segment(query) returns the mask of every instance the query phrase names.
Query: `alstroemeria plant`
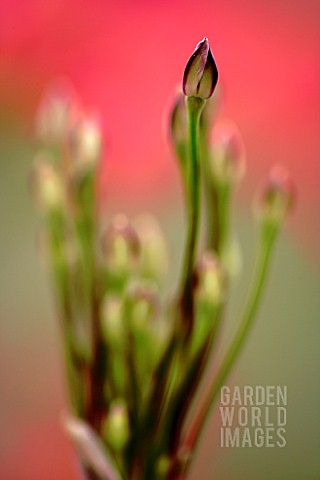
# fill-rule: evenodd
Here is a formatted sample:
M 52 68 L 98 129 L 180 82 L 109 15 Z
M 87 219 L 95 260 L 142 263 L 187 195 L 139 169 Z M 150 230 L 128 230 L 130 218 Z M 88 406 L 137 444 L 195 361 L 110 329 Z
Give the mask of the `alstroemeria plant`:
M 109 219 L 102 219 L 96 196 L 96 182 L 102 147 L 102 135 L 98 118 L 82 109 L 75 95 L 64 89 L 55 89 L 47 94 L 39 109 L 37 127 L 42 146 L 37 155 L 31 177 L 31 191 L 41 214 L 43 230 L 42 244 L 53 281 L 64 348 L 69 412 L 63 420 L 77 451 L 86 480 L 181 480 L 187 478 L 202 433 L 221 387 L 225 382 L 247 338 L 261 300 L 276 238 L 284 220 L 293 203 L 293 187 L 286 171 L 276 168 L 255 203 L 259 235 L 256 265 L 240 317 L 234 323 L 234 334 L 222 357 L 214 376 L 204 390 L 203 381 L 210 359 L 214 357 L 232 280 L 230 209 L 234 190 L 244 173 L 244 151 L 239 132 L 232 122 L 217 119 L 218 71 L 206 37 L 197 46 L 186 65 L 181 89 L 173 104 L 169 119 L 170 141 L 177 157 L 183 183 L 186 212 L 186 238 L 179 282 L 170 295 L 163 295 L 169 257 L 166 241 L 156 219 L 148 214 L 129 219 L 122 214 Z M 205 228 L 204 243 L 199 242 L 201 226 Z

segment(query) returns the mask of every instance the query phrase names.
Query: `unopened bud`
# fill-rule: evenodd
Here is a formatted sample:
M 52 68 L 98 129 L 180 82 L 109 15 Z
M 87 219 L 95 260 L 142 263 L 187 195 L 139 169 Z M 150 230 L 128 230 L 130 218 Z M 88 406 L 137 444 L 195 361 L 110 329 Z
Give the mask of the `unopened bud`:
M 117 450 L 121 450 L 125 445 L 128 440 L 130 431 L 129 430 L 129 419 L 128 412 L 126 404 L 124 400 L 119 398 L 115 400 L 111 403 L 107 418 L 103 429 L 104 431 L 104 435 L 107 441 L 113 448 Z
M 45 153 L 41 153 L 36 157 L 34 166 L 31 172 L 30 183 L 31 193 L 36 204 L 46 213 L 62 206 L 64 199 L 64 194 L 61 180 L 52 163 L 51 157 Z
M 117 470 L 111 457 L 103 444 L 103 441 L 91 427 L 90 425 L 79 419 L 68 415 L 64 420 L 64 426 L 78 453 L 82 461 L 90 467 L 97 474 L 99 478 L 103 478 L 111 480 L 119 480 L 120 476 L 118 475 Z
M 258 198 L 256 204 L 256 210 L 258 215 L 263 219 L 277 223 L 281 222 L 293 208 L 296 197 L 296 189 L 291 177 L 285 169 L 280 166 L 276 166 L 270 172 L 268 180 Z
M 96 165 L 99 159 L 101 150 L 102 138 L 100 124 L 95 116 L 87 117 L 83 118 L 73 125 L 69 133 L 69 147 L 71 159 L 71 171 L 76 173 L 85 173 L 92 170 Z
M 197 274 L 198 272 L 198 283 L 196 291 L 196 295 L 199 300 L 209 304 L 218 305 L 222 303 L 225 299 L 227 291 L 227 282 L 226 273 L 224 269 L 213 252 L 205 252 L 202 256 L 198 265 Z
M 186 145 L 188 141 L 188 126 L 187 111 L 185 102 L 185 98 L 182 92 L 178 92 L 175 97 L 173 104 L 170 111 L 169 121 L 170 133 L 170 137 L 172 142 L 176 148 L 180 145 Z
M 135 229 L 129 222 L 126 216 L 122 214 L 118 214 L 114 218 L 106 230 L 102 240 L 102 248 L 109 270 L 115 274 L 120 276 L 130 271 L 135 268 L 138 262 L 140 251 L 140 245 L 139 238 Z
M 209 98 L 212 94 L 217 83 L 218 77 L 218 71 L 210 49 L 209 43 L 207 38 L 205 38 L 198 43 L 185 68 L 183 80 L 183 91 L 186 96 L 191 97 L 196 97 L 204 100 Z
M 204 132 L 206 136 L 207 136 L 217 116 L 222 100 L 222 94 L 220 84 L 217 84 L 213 94 L 207 101 L 202 111 L 200 119 L 200 133 Z
M 242 177 L 245 171 L 245 157 L 243 143 L 239 132 L 236 126 L 233 122 L 225 120 L 226 121 L 219 121 L 215 126 L 212 133 L 212 150 L 211 167 L 214 178 L 219 184 L 226 185 L 232 185 L 238 182 Z
M 141 252 L 139 266 L 140 264 L 140 272 L 143 277 L 161 281 L 166 275 L 168 271 L 168 266 L 169 262 L 168 257 L 168 250 L 165 238 L 156 217 L 150 214 L 142 214 L 133 219 L 133 224 L 140 240 Z
M 64 81 L 63 81 L 49 87 L 42 100 L 36 116 L 36 131 L 41 140 L 50 144 L 59 144 L 65 139 L 69 127 L 74 118 L 78 115 L 79 110 L 76 98 L 70 86 Z
M 131 329 L 136 333 L 143 332 L 150 329 L 151 323 L 155 316 L 159 308 L 159 301 L 157 289 L 153 283 L 145 281 L 144 282 L 138 281 L 133 281 L 128 287 L 126 294 L 127 300 L 127 308 L 128 306 L 127 314 Z
M 171 464 L 171 460 L 169 456 L 167 455 L 161 455 L 157 462 L 157 472 L 160 478 L 166 478 L 167 475 L 169 471 Z

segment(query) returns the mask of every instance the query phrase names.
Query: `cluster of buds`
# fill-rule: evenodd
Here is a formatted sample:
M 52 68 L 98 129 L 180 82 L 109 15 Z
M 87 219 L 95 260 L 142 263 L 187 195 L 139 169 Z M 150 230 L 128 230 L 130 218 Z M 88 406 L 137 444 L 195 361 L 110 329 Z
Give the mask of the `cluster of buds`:
M 187 209 L 187 236 L 179 283 L 172 293 L 165 289 L 169 264 L 167 244 L 158 222 L 153 216 L 146 214 L 130 219 L 121 213 L 104 222 L 99 212 L 96 180 L 102 153 L 102 132 L 99 117 L 84 110 L 73 92 L 61 86 L 49 90 L 40 106 L 37 118 L 37 132 L 43 147 L 36 157 L 30 181 L 32 195 L 41 212 L 61 321 L 69 396 L 69 413 L 64 424 L 77 449 L 87 480 L 134 480 L 143 479 L 173 480 L 186 478 L 199 437 L 222 382 L 226 379 L 248 332 L 260 299 L 275 235 L 265 235 L 256 288 L 249 292 L 249 302 L 208 394 L 200 390 L 210 355 L 214 351 L 230 293 L 230 251 L 231 237 L 229 224 L 232 193 L 245 171 L 244 151 L 239 132 L 232 122 L 217 120 L 217 92 L 218 70 L 206 37 L 197 46 L 187 63 L 182 82 L 182 91 L 177 93 L 169 117 L 170 140 L 179 161 Z M 265 232 L 281 224 L 294 202 L 292 183 L 285 171 L 276 169 L 255 205 Z M 198 255 L 201 221 L 205 216 L 206 242 Z M 201 189 L 205 192 L 205 215 L 202 215 Z M 203 403 L 194 404 L 202 395 Z

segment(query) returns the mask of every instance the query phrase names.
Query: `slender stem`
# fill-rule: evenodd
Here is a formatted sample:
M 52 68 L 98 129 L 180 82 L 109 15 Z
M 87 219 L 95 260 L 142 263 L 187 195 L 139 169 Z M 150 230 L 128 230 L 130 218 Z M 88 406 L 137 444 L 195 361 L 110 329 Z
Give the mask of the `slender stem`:
M 202 99 L 194 97 L 187 97 L 186 101 L 188 116 L 189 138 L 189 157 L 187 167 L 187 205 L 188 223 L 187 240 L 184 258 L 181 285 L 181 301 L 182 313 L 187 325 L 187 329 L 190 329 L 192 317 L 192 291 L 193 275 L 199 227 L 200 213 L 200 172 L 199 149 L 199 125 L 200 115 L 205 103 Z
M 186 437 L 186 445 L 189 450 L 193 452 L 197 445 L 198 441 L 211 408 L 215 401 L 221 387 L 227 378 L 247 338 L 261 299 L 270 265 L 270 260 L 278 230 L 277 226 L 273 224 L 268 224 L 263 226 L 262 231 L 262 237 L 260 242 L 257 262 L 255 271 L 253 275 L 247 302 L 244 308 L 243 314 L 238 328 L 215 378 L 198 414 L 195 421 Z
M 201 163 L 203 170 L 203 175 L 202 175 L 206 208 L 206 249 L 216 251 L 218 250 L 219 236 L 219 231 L 218 198 L 218 194 L 217 189 L 212 180 L 212 176 L 210 164 L 210 158 L 208 142 L 208 128 L 205 123 L 200 132 L 201 158 Z

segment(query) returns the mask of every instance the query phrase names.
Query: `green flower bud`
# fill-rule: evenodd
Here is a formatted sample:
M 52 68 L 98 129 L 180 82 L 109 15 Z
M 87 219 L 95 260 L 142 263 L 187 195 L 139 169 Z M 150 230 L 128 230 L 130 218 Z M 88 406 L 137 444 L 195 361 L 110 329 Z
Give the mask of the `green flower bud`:
M 70 129 L 68 136 L 68 145 L 69 149 L 71 174 L 76 175 L 83 175 L 91 171 L 95 168 L 100 157 L 102 142 L 101 126 L 96 116 L 90 115 L 92 116 L 85 116 L 78 120 Z
M 263 220 L 277 224 L 281 222 L 293 208 L 296 200 L 296 189 L 291 177 L 285 169 L 280 166 L 276 166 L 271 171 L 268 179 L 265 185 L 262 189 L 256 201 L 255 207 L 257 215 Z
M 157 473 L 160 478 L 161 479 L 166 477 L 169 471 L 171 464 L 171 460 L 169 456 L 167 455 L 161 455 L 157 462 Z
M 205 302 L 206 304 L 219 305 L 225 300 L 227 292 L 227 280 L 226 273 L 224 269 L 213 252 L 205 252 L 202 256 L 197 267 L 197 277 L 196 298 L 202 302 Z
M 209 251 L 202 255 L 197 265 L 196 274 L 195 303 L 195 319 L 192 340 L 190 349 L 191 355 L 195 355 L 214 331 L 217 319 L 217 313 L 221 304 L 225 301 L 227 292 L 227 277 L 226 272 L 213 252 Z
M 116 450 L 122 450 L 127 442 L 129 438 L 130 433 L 129 420 L 128 410 L 124 399 L 118 398 L 111 403 L 107 417 L 103 428 L 104 436 L 108 443 Z
M 36 131 L 41 140 L 49 144 L 61 144 L 65 139 L 70 125 L 79 114 L 79 108 L 77 100 L 73 90 L 67 82 L 63 80 L 48 88 L 40 104 L 36 117 Z
M 218 184 L 225 185 L 233 185 L 239 182 L 243 176 L 245 171 L 245 158 L 244 149 L 240 134 L 235 124 L 228 120 L 217 122 L 212 132 L 211 145 L 212 143 L 211 169 L 215 180 Z
M 202 111 L 200 119 L 200 133 L 204 135 L 206 139 L 209 132 L 217 116 L 222 100 L 222 96 L 221 87 L 218 83 L 213 94 L 207 101 Z
M 166 276 L 168 272 L 169 261 L 168 256 L 168 250 L 166 241 L 158 221 L 152 214 L 141 214 L 134 219 L 132 223 L 138 235 L 140 244 L 141 245 L 139 267 L 141 276 L 150 279 L 161 282 Z
M 30 177 L 30 185 L 31 193 L 35 202 L 43 212 L 48 213 L 53 210 L 64 207 L 64 191 L 61 179 L 52 163 L 52 158 L 47 153 L 41 153 L 37 155 Z
M 113 219 L 111 223 L 107 228 L 102 239 L 102 250 L 107 263 L 108 268 L 110 272 L 118 277 L 125 275 L 137 267 L 140 254 L 140 243 L 139 238 L 135 229 L 129 222 L 126 216 L 122 214 L 118 214 Z
M 159 299 L 157 290 L 155 286 L 152 282 L 142 281 L 133 281 L 128 287 L 126 292 L 127 306 L 127 318 L 129 322 L 130 329 L 135 333 L 142 334 L 150 331 L 152 322 L 156 315 L 159 309 Z
M 218 78 L 218 71 L 210 49 L 209 43 L 207 38 L 205 38 L 200 42 L 198 43 L 185 68 L 183 80 L 183 92 L 188 97 L 196 97 L 204 100 L 209 98 L 212 94 L 216 86 Z
M 173 104 L 171 109 L 169 121 L 170 130 L 170 134 L 171 138 L 174 143 L 184 142 L 188 142 L 188 124 L 186 107 L 185 102 L 185 98 L 182 92 L 178 91 L 175 96 Z

